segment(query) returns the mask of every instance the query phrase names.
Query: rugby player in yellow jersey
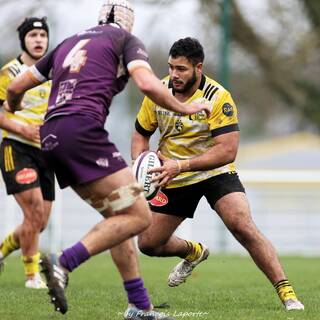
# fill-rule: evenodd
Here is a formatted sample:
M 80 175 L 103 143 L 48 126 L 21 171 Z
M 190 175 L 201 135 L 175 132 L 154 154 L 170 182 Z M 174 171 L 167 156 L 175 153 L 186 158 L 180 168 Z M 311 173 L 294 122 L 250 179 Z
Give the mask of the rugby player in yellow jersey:
M 185 38 L 175 42 L 169 52 L 169 76 L 164 79 L 164 85 L 182 102 L 196 102 L 210 105 L 211 113 L 208 119 L 202 112 L 189 116 L 166 110 L 145 97 L 136 119 L 136 130 L 132 139 L 132 159 L 136 159 L 140 153 L 149 149 L 149 138 L 159 127 L 160 135 L 158 150 L 164 165 L 149 171 L 161 173 L 157 179 L 162 187 L 161 191 L 149 203 L 153 213 L 153 221 L 150 227 L 138 236 L 138 244 L 141 251 L 150 256 L 177 256 L 183 259 L 171 272 L 168 279 L 169 286 L 173 287 L 183 283 L 197 265 L 208 257 L 209 251 L 205 245 L 176 237 L 173 233 L 186 218 L 192 218 L 200 200 L 204 195 L 213 210 L 215 210 L 236 239 L 247 249 L 254 261 L 274 286 L 286 310 L 303 310 L 304 306 L 297 298 L 292 287 L 286 277 L 275 250 L 271 243 L 257 228 L 252 219 L 244 189 L 235 170 L 234 161 L 237 153 L 239 138 L 239 132 L 236 106 L 229 92 L 202 72 L 204 56 L 203 48 L 197 40 L 192 38 Z
M 3 260 L 13 251 L 21 248 L 26 278 L 25 287 L 39 289 L 47 287 L 39 275 L 39 255 L 38 248 L 39 234 L 46 226 L 49 217 L 54 196 L 54 173 L 48 169 L 40 150 L 40 143 L 39 126 L 42 124 L 47 107 L 51 84 L 47 82 L 27 92 L 23 101 L 24 109 L 13 113 L 1 111 L 0 116 L 0 127 L 2 131 L 2 139 L 0 154 L 0 161 L 2 174 L 8 194 L 12 194 L 23 211 L 23 222 L 0 243 L 0 267 L 3 267 Z M 17 30 L 19 34 L 22 49 L 22 53 L 3 67 L 0 72 L 0 105 L 3 106 L 7 96 L 7 88 L 14 78 L 26 70 L 44 56 L 48 48 L 48 25 L 45 18 L 30 17 L 24 20 Z

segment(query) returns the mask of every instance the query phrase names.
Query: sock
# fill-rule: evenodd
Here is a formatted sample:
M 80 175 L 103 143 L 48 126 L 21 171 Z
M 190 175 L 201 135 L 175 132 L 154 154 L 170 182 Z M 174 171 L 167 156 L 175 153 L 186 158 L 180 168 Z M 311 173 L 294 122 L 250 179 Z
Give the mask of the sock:
M 0 246 L 0 252 L 3 258 L 4 258 L 10 254 L 12 252 L 20 248 L 19 244 L 14 240 L 13 232 L 7 236 L 3 241 Z
M 40 254 L 38 251 L 38 253 L 32 256 L 22 256 L 22 262 L 23 260 L 25 274 L 27 278 L 33 277 L 36 273 L 39 273 L 39 266 Z
M 189 247 L 188 253 L 187 254 L 185 258 L 188 262 L 192 262 L 198 259 L 201 255 L 202 251 L 202 247 L 200 243 L 198 243 L 191 241 L 185 240 L 187 243 Z
M 290 299 L 295 300 L 295 301 L 298 300 L 292 286 L 291 285 L 287 279 L 284 279 L 274 284 L 274 286 L 277 292 L 279 297 L 282 302 L 286 301 Z
M 70 272 L 74 270 L 76 268 L 81 264 L 90 258 L 90 255 L 88 251 L 84 245 L 80 242 L 78 242 L 73 246 L 67 249 L 63 250 L 62 254 L 59 258 L 59 264 Z
M 143 310 L 149 310 L 151 303 L 146 289 L 144 286 L 143 281 L 141 278 L 137 278 L 132 280 L 126 281 L 124 283 L 125 290 L 127 291 L 128 298 L 128 302 L 131 304 L 135 305 L 138 309 Z

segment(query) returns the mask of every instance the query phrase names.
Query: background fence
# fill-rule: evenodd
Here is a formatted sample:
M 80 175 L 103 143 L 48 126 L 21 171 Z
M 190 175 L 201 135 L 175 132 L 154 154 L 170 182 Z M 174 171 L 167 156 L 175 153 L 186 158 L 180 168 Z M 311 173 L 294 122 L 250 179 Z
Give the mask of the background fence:
M 245 170 L 238 173 L 245 187 L 250 203 L 253 217 L 258 227 L 273 243 L 280 254 L 316 255 L 320 255 L 320 170 L 295 170 L 289 171 L 271 170 L 267 171 L 259 170 Z M 50 251 L 56 251 L 77 241 L 97 222 L 101 219 L 98 214 L 79 198 L 69 187 L 62 191 L 57 188 L 57 196 L 48 228 L 41 236 L 41 249 Z M 198 206 L 194 219 L 185 221 L 178 230 L 176 234 L 187 238 L 205 242 L 214 252 L 241 253 L 245 251 L 226 229 L 217 215 L 203 199 Z M 12 196 L 8 197 L 5 193 L 4 184 L 0 185 L 0 235 L 1 239 L 21 221 L 22 215 Z

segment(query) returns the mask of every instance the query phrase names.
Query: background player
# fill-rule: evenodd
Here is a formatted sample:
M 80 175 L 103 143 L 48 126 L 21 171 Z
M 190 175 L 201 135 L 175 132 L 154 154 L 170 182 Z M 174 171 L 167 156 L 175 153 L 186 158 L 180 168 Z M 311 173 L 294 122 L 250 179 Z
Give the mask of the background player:
M 38 289 L 46 287 L 39 274 L 39 260 L 40 254 L 38 250 L 39 233 L 46 228 L 54 196 L 54 175 L 52 170 L 48 169 L 40 149 L 39 127 L 43 122 L 44 116 L 47 109 L 51 85 L 48 81 L 25 93 L 26 94 L 23 101 L 24 109 L 13 113 L 0 113 L 0 126 L 3 130 L 2 134 L 3 140 L 1 144 L 0 158 L 2 174 L 8 194 L 12 194 L 22 210 L 24 218 L 22 223 L 0 243 L 0 266 L 5 258 L 13 251 L 21 248 L 26 280 L 25 287 Z M 29 17 L 25 19 L 17 29 L 21 45 L 22 51 L 18 58 L 12 60 L 3 67 L 0 72 L 0 101 L 1 107 L 7 96 L 7 88 L 18 75 L 24 73 L 28 67 L 37 62 L 47 52 L 49 31 L 46 18 Z

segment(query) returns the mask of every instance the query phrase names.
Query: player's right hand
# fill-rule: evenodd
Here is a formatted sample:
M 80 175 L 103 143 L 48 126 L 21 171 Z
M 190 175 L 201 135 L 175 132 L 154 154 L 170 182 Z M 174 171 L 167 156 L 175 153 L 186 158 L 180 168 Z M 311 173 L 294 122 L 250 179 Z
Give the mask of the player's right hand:
M 21 127 L 21 136 L 28 140 L 35 142 L 40 143 L 40 126 L 31 124 L 29 124 L 29 125 Z

